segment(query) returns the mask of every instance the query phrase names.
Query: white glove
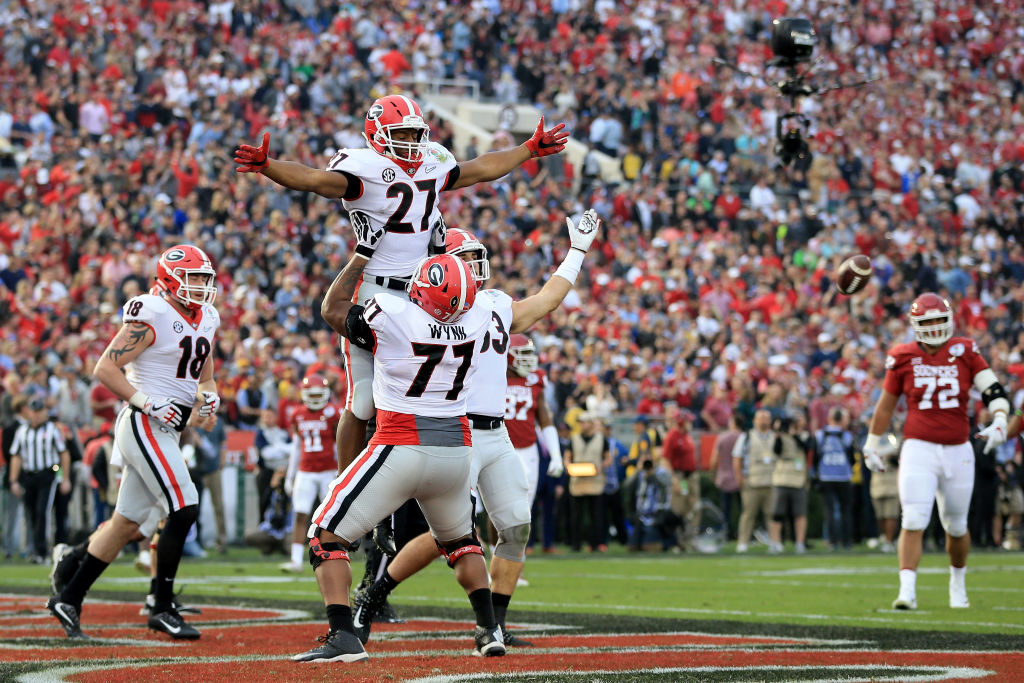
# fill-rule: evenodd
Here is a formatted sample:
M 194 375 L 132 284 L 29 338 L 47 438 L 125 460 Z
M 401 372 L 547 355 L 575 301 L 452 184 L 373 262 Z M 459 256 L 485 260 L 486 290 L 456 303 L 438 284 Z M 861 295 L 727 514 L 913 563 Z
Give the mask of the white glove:
M 586 253 L 589 249 L 596 236 L 601 225 L 601 220 L 594 209 L 588 209 L 583 214 L 580 220 L 579 225 L 575 225 L 570 217 L 566 217 L 566 221 L 569 232 L 571 247 Z
M 374 227 L 368 215 L 362 211 L 354 210 L 349 212 L 349 217 L 356 239 L 356 253 L 368 259 L 372 256 L 385 232 L 385 226 Z
M 875 451 L 864 451 L 864 462 L 866 467 L 872 472 L 882 472 L 886 471 L 885 462 L 881 455 Z
M 198 415 L 203 418 L 209 417 L 216 414 L 221 403 L 220 397 L 214 392 L 204 391 L 202 393 L 203 401 L 198 410 Z
M 284 482 L 284 489 L 285 493 L 288 497 L 292 497 L 293 487 L 294 481 L 291 479 L 286 478 Z
M 178 406 L 169 399 L 161 397 L 153 397 L 137 391 L 129 400 L 130 404 L 142 412 L 176 429 L 182 423 L 182 413 Z
M 869 433 L 866 438 L 862 450 L 864 457 L 864 465 L 872 472 L 882 472 L 886 471 L 885 461 L 880 453 L 880 436 L 878 435 Z
M 556 478 L 561 477 L 564 471 L 564 467 L 561 458 L 551 457 L 549 463 L 547 470 L 548 477 Z
M 1008 429 L 1006 416 L 1001 412 L 996 412 L 993 417 L 991 423 L 985 428 L 978 432 L 978 437 L 986 439 L 987 443 L 983 452 L 987 454 L 997 447 L 1005 443 Z
M 432 230 L 431 240 L 428 246 L 428 255 L 435 255 L 447 253 L 447 228 L 443 217 L 439 217 L 438 221 L 433 225 Z

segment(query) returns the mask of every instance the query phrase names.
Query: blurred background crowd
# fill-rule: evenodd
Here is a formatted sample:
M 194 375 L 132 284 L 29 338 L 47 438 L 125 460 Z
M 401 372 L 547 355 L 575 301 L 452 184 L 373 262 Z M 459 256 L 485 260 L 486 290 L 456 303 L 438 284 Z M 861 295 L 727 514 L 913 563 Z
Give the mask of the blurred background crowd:
M 286 191 L 256 176 L 235 173 L 230 150 L 271 131 L 273 154 L 322 168 L 338 147 L 361 146 L 362 114 L 375 97 L 399 90 L 398 80 L 472 79 L 489 100 L 535 104 L 550 122 L 565 121 L 575 139 L 620 161 L 622 182 L 605 182 L 589 157 L 576 167 L 559 156 L 529 163 L 499 181 L 443 195 L 439 203 L 449 225 L 474 231 L 491 251 L 491 285 L 519 297 L 536 290 L 568 247 L 560 226 L 565 216 L 595 206 L 605 224 L 574 294 L 532 333 L 549 378 L 549 401 L 567 436 L 584 423 L 606 424 L 626 451 L 659 441 L 674 427 L 693 439 L 749 429 L 759 408 L 813 435 L 837 408 L 858 444 L 879 389 L 886 346 L 911 339 L 905 313 L 916 293 L 936 290 L 952 300 L 958 332 L 974 338 L 1018 407 L 1024 398 L 1024 248 L 1021 218 L 1024 147 L 1024 17 L 1018 0 L 909 3 L 802 1 L 655 2 L 482 0 L 466 3 L 152 0 L 125 4 L 62 0 L 51 2 L 0 2 L 0 416 L 6 441 L 28 398 L 42 398 L 50 415 L 84 451 L 81 429 L 103 430 L 114 416 L 114 401 L 91 377 L 92 365 L 118 327 L 122 303 L 149 287 L 157 254 L 170 243 L 195 242 L 217 263 L 222 323 L 214 354 L 226 429 L 258 430 L 263 409 L 281 415 L 298 400 L 297 383 L 314 370 L 328 376 L 343 400 L 344 373 L 334 339 L 318 314 L 323 291 L 350 255 L 351 231 L 340 203 Z M 766 69 L 770 20 L 783 15 L 810 15 L 820 36 L 818 78 L 826 82 L 879 79 L 869 85 L 807 99 L 799 106 L 812 120 L 810 162 L 781 168 L 772 153 L 776 119 L 788 109 Z M 876 271 L 870 286 L 852 298 L 836 294 L 830 278 L 840 259 L 857 252 L 871 255 Z M 992 471 L 1005 478 L 1021 454 L 1014 443 L 1000 450 Z M 869 504 L 852 537 L 857 541 L 880 534 Z M 452 146 L 451 126 L 431 116 L 432 140 Z M 471 145 L 452 152 L 464 160 L 489 150 Z M 498 134 L 493 147 L 516 144 L 509 134 Z M 735 63 L 745 74 L 712 62 L 712 57 Z M 867 490 L 853 453 L 855 483 Z M 23 551 L 7 533 L 7 554 Z

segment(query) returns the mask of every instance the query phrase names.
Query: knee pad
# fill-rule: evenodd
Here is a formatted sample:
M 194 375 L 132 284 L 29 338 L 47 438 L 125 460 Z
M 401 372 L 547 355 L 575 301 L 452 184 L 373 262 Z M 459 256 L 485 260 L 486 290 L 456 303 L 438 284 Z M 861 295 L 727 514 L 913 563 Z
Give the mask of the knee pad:
M 964 514 L 955 518 L 944 520 L 944 529 L 948 535 L 954 538 L 958 538 L 962 537 L 968 533 L 967 520 L 967 515 Z
M 455 563 L 464 556 L 475 554 L 483 556 L 483 550 L 474 532 L 472 535 L 444 543 L 434 540 L 440 552 L 445 558 L 449 567 L 454 568 Z
M 498 540 L 494 550 L 494 556 L 507 560 L 517 562 L 523 562 L 525 558 L 525 549 L 529 538 L 531 525 L 527 523 L 502 530 L 498 530 Z
M 931 503 L 926 504 L 920 503 L 911 503 L 907 504 L 902 507 L 901 523 L 903 528 L 912 531 L 920 531 L 925 529 L 929 522 L 931 515 Z
M 346 546 L 338 542 L 333 542 L 321 543 L 317 536 L 313 536 L 309 541 L 309 561 L 314 571 L 325 561 L 338 560 L 350 561 Z
M 372 378 L 367 379 L 362 379 L 353 383 L 350 400 L 350 410 L 356 418 L 366 421 L 373 417 L 375 409 L 372 392 Z

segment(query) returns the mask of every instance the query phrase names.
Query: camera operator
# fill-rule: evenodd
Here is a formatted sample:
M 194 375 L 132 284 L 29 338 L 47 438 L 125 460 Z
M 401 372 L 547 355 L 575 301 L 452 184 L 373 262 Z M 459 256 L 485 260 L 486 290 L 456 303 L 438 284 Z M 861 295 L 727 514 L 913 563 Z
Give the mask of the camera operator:
M 806 552 L 808 477 L 808 459 L 809 445 L 797 418 L 777 418 L 773 426 L 777 436 L 772 449 L 777 457 L 771 480 L 772 489 L 771 498 L 772 522 L 769 529 L 772 543 L 768 551 L 775 554 L 782 552 L 782 526 L 787 517 L 792 516 L 794 532 L 796 553 L 801 554 Z
M 671 472 L 660 458 L 657 464 L 652 454 L 645 454 L 639 459 L 637 470 L 626 483 L 626 488 L 635 494 L 633 533 L 629 546 L 634 551 L 645 549 L 649 544 L 660 543 L 664 552 L 677 545 L 676 532 L 681 520 L 671 509 L 671 498 L 673 481 Z

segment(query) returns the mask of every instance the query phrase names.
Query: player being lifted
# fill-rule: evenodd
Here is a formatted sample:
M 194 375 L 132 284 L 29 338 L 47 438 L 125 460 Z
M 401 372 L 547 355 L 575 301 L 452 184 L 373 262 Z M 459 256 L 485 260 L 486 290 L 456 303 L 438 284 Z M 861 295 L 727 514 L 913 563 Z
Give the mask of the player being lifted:
M 206 253 L 191 245 L 177 245 L 164 252 L 157 263 L 155 293 L 136 296 L 123 305 L 123 325 L 95 365 L 94 376 L 128 405 L 119 414 L 115 429 L 115 442 L 122 455 L 124 469 L 113 517 L 92 536 L 84 559 L 64 588 L 48 600 L 47 606 L 71 638 L 83 638 L 79 619 L 85 594 L 127 542 L 152 535 L 161 519 L 167 517 L 160 539 L 154 601 L 148 621 L 149 627 L 179 639 L 197 639 L 201 633 L 183 620 L 173 602 L 173 585 L 186 536 L 198 516 L 198 496 L 178 443 L 195 405 L 199 405 L 197 426 L 212 427 L 220 403 L 210 355 L 221 318 L 212 304 L 217 294 L 216 274 Z
M 466 384 L 472 382 L 477 366 L 475 347 L 491 327 L 491 312 L 486 306 L 473 306 L 477 289 L 468 265 L 455 256 L 444 254 L 424 259 L 413 273 L 408 299 L 385 293 L 377 294 L 363 306 L 350 301 L 367 260 L 356 253 L 329 289 L 321 308 L 325 321 L 352 343 L 374 354 L 373 388 L 377 427 L 366 449 L 333 481 L 329 494 L 315 512 L 309 531 L 310 559 L 326 608 L 330 628 L 319 647 L 293 657 L 295 661 L 360 661 L 368 658 L 354 630 L 349 599 L 351 571 L 347 552 L 352 544 L 411 497 L 418 500 L 435 541 L 466 591 L 476 616 L 475 648 L 478 655 L 504 655 L 501 633 L 494 616 L 483 553 L 473 531 L 471 498 L 469 494 L 470 430 L 466 414 Z
M 966 561 L 970 548 L 967 519 L 975 475 L 974 452 L 969 442 L 970 421 L 968 415 L 969 393 L 974 386 L 993 417 L 990 425 L 978 433 L 986 440 L 985 453 L 1005 442 L 1008 431 L 1007 417 L 1010 407 L 1006 392 L 980 353 L 974 340 L 953 336 L 953 313 L 948 301 L 934 293 L 924 293 L 913 302 L 909 316 L 917 342 L 897 345 L 888 352 L 883 389 L 876 406 L 864 446 L 865 465 L 872 471 L 885 471 L 885 462 L 880 453 L 880 437 L 887 430 L 900 395 L 906 395 L 907 412 L 898 478 L 899 497 L 902 510 L 902 528 L 898 539 L 899 593 L 893 604 L 894 609 L 916 610 L 916 571 L 921 558 L 923 533 L 929 521 L 933 504 L 937 501 L 940 521 L 946 533 L 946 548 L 950 562 L 949 599 L 951 608 L 969 607 L 965 584 Z
M 315 193 L 328 198 L 340 198 L 360 242 L 356 252 L 370 260 L 353 295 L 355 303 L 363 303 L 378 293 L 388 291 L 405 299 L 408 282 L 417 264 L 428 254 L 440 254 L 445 252 L 445 225 L 437 206 L 440 193 L 500 178 L 530 159 L 562 152 L 568 135 L 561 123 L 546 131 L 542 117 L 532 137 L 517 147 L 488 153 L 459 164 L 446 148 L 429 140 L 429 128 L 417 103 L 403 95 L 391 95 L 377 99 L 366 112 L 363 134 L 368 146 L 363 149 L 340 149 L 323 170 L 269 157 L 269 133 L 265 133 L 260 147 L 243 144 L 234 151 L 239 172 L 258 172 L 286 188 Z M 342 351 L 345 357 L 348 386 L 345 411 L 340 422 L 337 441 L 339 469 L 348 465 L 365 443 L 366 424 L 373 415 L 373 356 L 342 338 Z
M 295 410 L 290 419 L 291 430 L 296 436 L 284 483 L 286 493 L 290 495 L 295 516 L 290 561 L 281 565 L 283 571 L 298 573 L 302 572 L 308 547 L 306 536 L 311 514 L 324 498 L 332 481 L 337 475 L 337 464 L 335 450 L 335 438 L 340 415 L 338 407 L 330 403 L 331 391 L 327 380 L 320 375 L 314 374 L 302 379 L 301 397 L 302 405 Z
M 479 341 L 476 353 L 480 368 L 468 388 L 467 408 L 472 430 L 473 457 L 471 483 L 475 495 L 479 495 L 499 535 L 490 565 L 490 581 L 494 611 L 507 645 L 530 646 L 529 642 L 507 633 L 505 619 L 508 606 L 523 568 L 530 531 L 532 496 L 535 491 L 537 474 L 528 476 L 505 427 L 510 342 L 560 305 L 575 283 L 585 256 L 602 224 L 593 208 L 584 213 L 578 226 L 566 218 L 571 247 L 564 261 L 537 294 L 518 301 L 496 288 L 479 292 L 476 307 L 487 307 L 492 322 L 490 332 Z M 353 615 L 356 632 L 364 643 L 368 639 L 373 618 L 398 584 L 436 559 L 439 552 L 427 533 L 408 542 L 365 594 L 357 595 Z M 471 265 L 477 282 L 482 283 L 489 278 L 489 266 L 485 247 L 466 231 L 454 229 L 449 232 L 449 253 L 458 255 Z M 557 435 L 553 428 L 545 433 L 546 447 L 552 450 L 549 474 L 560 477 L 562 461 Z

